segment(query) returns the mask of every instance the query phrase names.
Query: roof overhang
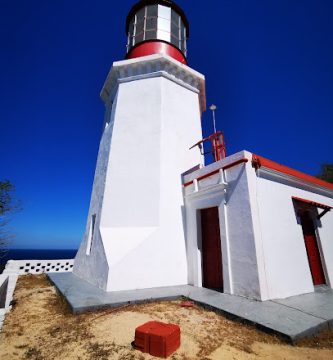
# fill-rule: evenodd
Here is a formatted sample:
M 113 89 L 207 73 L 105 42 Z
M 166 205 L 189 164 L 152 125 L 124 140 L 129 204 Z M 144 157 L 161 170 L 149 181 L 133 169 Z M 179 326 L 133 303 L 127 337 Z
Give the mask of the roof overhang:
M 256 171 L 259 176 L 265 174 L 272 178 L 272 177 L 276 180 L 281 181 L 295 187 L 301 188 L 333 198 L 333 184 L 322 180 L 315 177 L 270 160 L 258 155 L 254 154 L 252 156 L 252 165 Z
M 302 198 L 296 197 L 292 197 L 293 201 L 295 201 L 302 209 L 302 206 L 305 210 L 311 208 L 311 207 L 315 207 L 323 210 L 323 212 L 322 213 L 318 215 L 318 219 L 322 218 L 325 214 L 329 212 L 332 208 L 331 206 L 320 203 Z
M 301 198 L 297 197 L 292 197 L 292 199 L 298 202 L 304 203 L 324 210 L 331 210 L 332 208 L 331 206 L 325 205 L 314 201 Z

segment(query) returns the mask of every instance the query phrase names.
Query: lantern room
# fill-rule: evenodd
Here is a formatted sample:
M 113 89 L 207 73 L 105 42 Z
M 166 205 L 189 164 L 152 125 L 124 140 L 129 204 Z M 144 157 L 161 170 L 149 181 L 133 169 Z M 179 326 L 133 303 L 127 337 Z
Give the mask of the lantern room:
M 189 23 L 182 9 L 172 1 L 166 0 L 144 0 L 135 4 L 130 11 L 126 21 L 127 45 L 127 59 L 156 54 L 165 54 L 170 56 L 182 63 L 187 64 L 187 40 L 189 36 Z

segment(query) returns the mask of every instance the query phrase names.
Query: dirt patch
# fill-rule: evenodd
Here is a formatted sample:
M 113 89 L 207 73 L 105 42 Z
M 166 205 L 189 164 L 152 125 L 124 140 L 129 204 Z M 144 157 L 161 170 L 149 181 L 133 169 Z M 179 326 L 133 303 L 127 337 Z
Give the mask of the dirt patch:
M 297 342 L 297 346 L 304 347 L 318 348 L 318 349 L 322 348 L 333 349 L 333 331 L 329 330 L 326 330 L 322 332 L 317 336 L 303 339 Z
M 60 297 L 44 275 L 38 276 L 20 276 L 14 295 L 14 308 L 7 316 L 0 338 L 0 358 L 4 360 L 27 359 L 35 360 L 56 359 L 107 360 L 107 359 L 124 360 L 139 359 L 137 360 L 154 359 L 149 355 L 141 353 L 132 349 L 131 345 L 136 327 L 147 321 L 156 320 L 179 324 L 181 328 L 182 338 L 180 349 L 171 356 L 172 360 L 197 360 L 238 359 L 242 360 L 261 359 L 333 359 L 333 332 L 327 331 L 315 338 L 303 340 L 296 346 L 287 345 L 277 337 L 260 332 L 254 327 L 231 321 L 216 313 L 199 307 L 189 308 L 182 308 L 179 301 L 151 303 L 140 305 L 127 306 L 117 310 L 107 310 L 76 315 L 70 313 L 66 302 Z

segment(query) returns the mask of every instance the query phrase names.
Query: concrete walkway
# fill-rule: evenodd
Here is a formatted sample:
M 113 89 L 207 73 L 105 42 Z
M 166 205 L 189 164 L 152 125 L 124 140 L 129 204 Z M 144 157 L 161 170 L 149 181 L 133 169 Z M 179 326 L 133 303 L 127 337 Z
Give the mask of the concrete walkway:
M 292 297 L 287 299 L 261 302 L 240 297 L 216 292 L 208 289 L 195 287 L 189 285 L 129 291 L 111 292 L 105 292 L 70 273 L 53 273 L 48 275 L 51 281 L 68 302 L 74 314 L 107 307 L 119 307 L 127 304 L 161 300 L 172 300 L 185 297 L 205 306 L 212 308 L 226 315 L 230 318 L 245 321 L 253 324 L 266 331 L 275 333 L 293 342 L 303 337 L 313 335 L 324 329 L 333 328 L 333 291 L 324 288 L 314 293 Z

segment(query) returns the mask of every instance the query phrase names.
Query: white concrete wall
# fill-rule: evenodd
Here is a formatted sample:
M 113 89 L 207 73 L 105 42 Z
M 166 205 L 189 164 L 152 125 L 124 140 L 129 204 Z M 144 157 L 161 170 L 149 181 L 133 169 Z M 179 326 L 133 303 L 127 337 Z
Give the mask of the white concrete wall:
M 266 173 L 262 169 L 257 173 L 252 166 L 252 154 L 244 151 L 186 175 L 183 183 L 198 179 L 241 158 L 249 159 L 246 164 L 240 164 L 225 171 L 226 187 L 220 184 L 220 174 L 216 173 L 184 188 L 184 195 L 186 200 L 187 240 L 189 283 L 198 286 L 202 285 L 201 262 L 201 234 L 199 209 L 219 206 L 223 268 L 224 291 L 233 294 L 263 300 L 293 296 L 314 291 L 301 225 L 297 221 L 296 215 L 292 199 L 293 196 L 310 200 L 333 207 L 333 199 L 324 195 L 323 190 L 288 178 L 275 172 Z M 318 238 L 327 284 L 332 287 L 333 271 L 333 210 L 318 221 Z
M 255 243 L 255 236 L 252 212 L 250 201 L 250 190 L 248 184 L 249 171 L 251 170 L 251 161 L 246 164 L 231 168 L 226 171 L 227 176 L 226 178 L 228 185 L 227 195 L 228 227 L 228 235 L 230 239 L 230 256 L 232 267 L 232 274 L 233 294 L 261 300 L 261 295 L 259 279 L 258 265 L 258 261 Z
M 167 58 L 154 56 L 136 60 L 125 61 L 115 66 L 106 83 L 108 98 L 103 100 L 113 102 L 113 94 L 117 94 L 116 101 L 113 106 L 112 132 L 106 129 L 102 139 L 98 160 L 89 215 L 96 213 L 96 229 L 90 255 L 85 254 L 89 237 L 89 223 L 75 262 L 74 273 L 92 283 L 108 291 L 136 289 L 187 284 L 187 272 L 186 249 L 184 230 L 184 204 L 182 189 L 181 173 L 203 162 L 199 151 L 189 151 L 190 147 L 202 138 L 199 96 L 200 90 L 195 87 L 196 82 L 202 81 L 203 77 L 192 70 Z M 116 80 L 117 90 L 112 87 Z
M 266 298 L 282 298 L 314 291 L 301 225 L 298 223 L 292 199 L 293 196 L 333 206 L 333 202 L 331 198 L 285 184 L 276 177 L 266 176 L 262 171 L 260 177 L 256 177 L 256 184 L 252 191 L 257 194 L 255 200 L 260 220 L 260 241 L 262 245 L 262 257 L 264 261 L 263 271 L 266 277 L 267 291 Z M 333 277 L 333 213 L 329 213 L 323 217 L 318 229 L 323 258 L 323 264 L 326 270 L 326 276 L 331 285 Z
M 200 209 L 218 206 L 219 210 L 223 271 L 224 292 L 256 299 L 261 299 L 254 231 L 249 193 L 247 168 L 251 166 L 249 162 L 240 164 L 226 170 L 224 178 L 227 183 L 226 187 L 221 182 L 221 177 L 219 173 L 198 181 L 198 191 L 194 190 L 195 185 L 188 186 L 184 189 L 186 202 L 189 283 L 198 286 L 202 286 Z M 244 158 L 251 159 L 250 153 L 240 152 L 188 175 L 184 179 L 185 183 Z
M 108 290 L 120 290 L 187 284 L 187 270 L 183 224 L 183 203 L 181 178 L 180 174 L 187 169 L 198 164 L 202 160 L 198 152 L 189 152 L 189 147 L 201 137 L 199 105 L 197 94 L 163 77 L 161 77 L 120 84 L 119 90 L 117 116 L 120 120 L 115 125 L 101 221 L 101 230 L 110 268 L 109 273 Z M 179 108 L 179 99 L 183 100 Z M 132 105 L 128 107 L 129 99 Z
M 105 289 L 107 286 L 109 268 L 102 239 L 100 230 L 101 212 L 105 190 L 106 176 L 107 169 L 109 162 L 109 157 L 115 117 L 115 113 L 117 106 L 117 92 L 112 103 L 106 106 L 106 114 L 104 123 L 105 129 L 104 129 L 100 143 L 95 173 L 93 186 L 85 232 L 76 257 L 73 272 L 74 274 L 99 287 Z M 95 230 L 93 234 L 91 231 L 92 215 L 96 215 L 95 226 Z

